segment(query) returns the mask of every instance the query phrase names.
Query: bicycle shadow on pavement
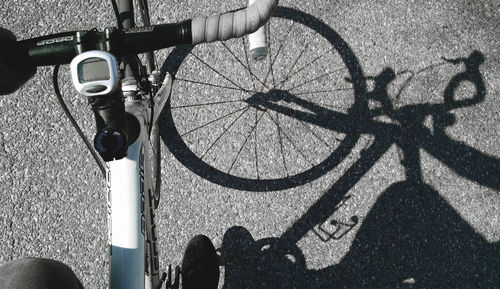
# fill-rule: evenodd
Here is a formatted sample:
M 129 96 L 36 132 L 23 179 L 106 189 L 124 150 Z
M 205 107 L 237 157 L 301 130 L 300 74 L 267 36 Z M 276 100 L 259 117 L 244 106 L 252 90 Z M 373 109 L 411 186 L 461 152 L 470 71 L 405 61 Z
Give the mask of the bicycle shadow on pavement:
M 480 51 L 473 51 L 469 57 L 445 61 L 456 64 L 465 62 L 466 70 L 455 75 L 449 82 L 444 92 L 444 104 L 422 103 L 395 108 L 388 98 L 387 86 L 397 75 L 389 68 L 385 69 L 375 80 L 375 89 L 367 93 L 367 98 L 377 101 L 381 104 L 379 109 L 358 112 L 357 119 L 365 119 L 357 128 L 376 137 L 374 143 L 362 152 L 360 159 L 344 173 L 319 200 L 310 207 L 281 237 L 255 240 L 244 227 L 233 227 L 226 232 L 221 249 L 221 265 L 225 267 L 225 283 L 223 288 L 493 288 L 500 284 L 500 250 L 499 242 L 491 244 L 472 228 L 448 202 L 433 188 L 424 182 L 421 171 L 419 150 L 423 149 L 461 176 L 498 191 L 500 187 L 500 161 L 448 136 L 444 129 L 456 122 L 451 110 L 481 103 L 486 98 L 486 91 L 478 67 L 485 59 Z M 354 186 L 387 151 L 393 144 L 397 144 L 403 155 L 401 162 L 405 170 L 406 180 L 395 184 L 383 192 L 362 223 L 349 251 L 338 264 L 318 270 L 308 270 L 304 256 L 296 243 L 316 226 L 325 222 L 333 213 Z M 288 114 L 306 121 L 314 119 L 314 115 L 321 115 L 320 119 L 338 116 L 321 107 L 290 95 L 284 94 L 288 102 L 300 104 L 312 114 L 301 111 L 293 112 L 275 102 L 259 104 L 280 113 Z M 459 98 L 455 91 L 462 81 L 472 82 L 476 92 L 472 98 Z M 396 121 L 398 126 L 371 121 L 372 117 L 384 115 Z M 432 128 L 425 127 L 423 122 L 430 115 L 433 120 Z
M 287 189 L 311 182 L 319 178 L 338 165 L 349 153 L 355 144 L 359 136 L 355 132 L 347 134 L 338 147 L 328 156 L 320 162 L 301 172 L 294 175 L 287 174 L 279 178 L 254 178 L 232 175 L 227 171 L 223 171 L 203 161 L 200 157 L 193 153 L 185 143 L 177 130 L 172 112 L 170 98 L 160 116 L 161 128 L 160 134 L 164 143 L 177 160 L 193 172 L 205 179 L 228 188 L 258 192 L 264 192 Z M 351 108 L 352 112 L 363 105 L 361 96 L 365 93 L 365 84 L 361 67 L 355 55 L 346 42 L 331 28 L 319 19 L 311 15 L 293 8 L 279 6 L 273 15 L 308 27 L 327 41 L 343 62 L 344 67 L 352 77 L 352 87 L 343 89 L 352 91 L 352 96 L 355 100 L 355 104 Z M 185 58 L 190 55 L 194 45 L 183 45 L 175 48 L 168 56 L 161 69 L 162 72 L 172 75 L 175 84 L 176 75 Z M 279 93 L 273 90 L 266 93 L 257 93 L 247 99 L 247 105 L 259 111 L 261 102 L 273 97 L 280 97 Z M 350 119 L 345 117 L 345 114 L 340 114 L 338 117 L 337 128 L 342 121 L 342 130 L 350 130 Z M 318 115 L 313 115 L 314 121 L 328 127 L 334 124 L 331 119 L 322 118 Z M 277 55 L 273 56 L 275 61 Z M 330 113 L 328 117 L 333 117 Z
M 278 238 L 254 239 L 246 228 L 235 226 L 225 232 L 220 252 L 220 260 L 225 272 L 225 288 L 467 288 L 493 288 L 500 284 L 500 242 L 491 244 L 472 228 L 448 202 L 432 187 L 424 182 L 419 151 L 424 150 L 459 175 L 496 191 L 500 191 L 500 160 L 452 138 L 446 133 L 446 129 L 457 122 L 452 110 L 475 105 L 483 102 L 487 94 L 479 68 L 486 59 L 480 51 L 474 51 L 467 57 L 443 60 L 450 64 L 464 64 L 466 69 L 448 80 L 440 103 L 419 103 L 397 107 L 389 96 L 388 88 L 398 74 L 388 67 L 375 77 L 364 77 L 357 59 L 345 42 L 330 27 L 323 27 L 324 37 L 330 37 L 343 53 L 344 61 L 353 65 L 352 79 L 345 80 L 359 86 L 356 105 L 346 114 L 336 112 L 284 91 L 277 90 L 248 99 L 250 105 L 295 118 L 303 122 L 345 133 L 368 134 L 374 136 L 374 142 L 362 151 L 358 160 L 297 220 Z M 401 163 L 405 170 L 406 180 L 392 185 L 382 193 L 361 224 L 349 251 L 339 263 L 319 270 L 308 269 L 304 255 L 296 244 L 316 226 L 325 222 L 346 199 L 353 188 L 395 143 L 402 152 Z M 244 180 L 231 179 L 199 161 L 196 156 L 180 144 L 167 108 L 162 115 L 162 139 L 176 157 L 186 166 L 208 180 L 217 179 L 216 183 L 230 187 L 248 187 Z M 193 46 L 177 47 L 161 68 L 174 76 L 182 61 Z M 463 98 L 456 93 L 463 82 L 472 83 L 476 92 L 472 98 Z M 300 182 L 300 184 L 309 182 L 331 170 L 332 166 L 326 166 Z M 365 80 L 375 81 L 374 88 L 367 93 Z M 374 119 L 381 115 L 394 121 L 388 124 Z M 378 108 L 368 109 L 367 100 L 378 102 Z M 267 183 L 257 184 L 256 191 L 265 190 Z M 432 117 L 432 128 L 424 125 L 425 120 Z M 411 73 L 409 81 L 417 74 L 433 66 Z M 299 110 L 289 107 L 291 103 L 304 109 Z M 407 84 L 396 94 L 396 101 Z M 294 11 L 286 8 L 293 18 Z M 333 165 L 342 160 L 343 154 Z M 331 250 L 336 250 L 333 241 Z

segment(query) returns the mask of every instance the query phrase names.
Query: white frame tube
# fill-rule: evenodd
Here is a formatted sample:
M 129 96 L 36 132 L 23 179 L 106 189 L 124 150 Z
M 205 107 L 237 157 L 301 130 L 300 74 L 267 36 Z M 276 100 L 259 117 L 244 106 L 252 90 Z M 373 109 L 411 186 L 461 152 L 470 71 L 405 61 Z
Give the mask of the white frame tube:
M 125 102 L 126 111 L 134 115 L 140 123 L 140 135 L 136 141 L 128 147 L 127 157 L 107 163 L 107 170 L 106 177 L 108 204 L 108 239 L 110 251 L 110 266 L 109 289 L 150 289 L 151 280 L 145 278 L 145 253 L 146 218 L 150 218 L 147 206 L 150 205 L 146 195 L 147 190 L 153 190 L 151 171 L 150 148 L 147 126 L 149 109 L 147 100 Z M 156 103 L 153 123 L 156 127 L 161 112 L 171 91 L 172 83 L 171 75 L 167 74 L 160 89 L 155 97 L 159 97 Z
M 144 193 L 144 176 L 143 169 L 144 163 L 140 156 L 144 153 L 142 138 L 140 136 L 133 145 L 129 146 L 127 153 L 127 157 L 117 161 L 108 162 L 108 166 L 107 181 L 110 199 L 108 203 L 110 218 L 108 226 L 110 226 L 110 268 L 109 289 L 133 289 L 144 288 L 145 252 L 145 230 L 143 222 L 143 213 L 141 209 L 141 199 Z

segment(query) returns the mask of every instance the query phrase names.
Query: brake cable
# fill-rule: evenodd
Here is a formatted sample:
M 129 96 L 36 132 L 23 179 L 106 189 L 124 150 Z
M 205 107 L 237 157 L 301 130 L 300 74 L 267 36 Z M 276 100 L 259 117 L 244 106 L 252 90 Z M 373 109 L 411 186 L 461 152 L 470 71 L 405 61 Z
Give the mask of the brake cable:
M 123 27 L 120 21 L 119 13 L 117 4 L 115 0 L 111 0 L 112 4 L 113 10 L 114 11 L 117 22 L 118 28 L 120 29 L 124 28 Z
M 79 126 L 71 114 L 64 101 L 61 94 L 58 82 L 58 77 L 60 65 L 55 65 L 53 73 L 53 84 L 56 96 L 65 114 L 69 119 L 71 123 L 81 138 L 92 155 L 98 166 L 104 178 L 105 178 L 106 174 L 106 170 L 104 165 L 102 161 L 98 155 L 95 151 L 92 145 L 88 139 L 84 134 Z

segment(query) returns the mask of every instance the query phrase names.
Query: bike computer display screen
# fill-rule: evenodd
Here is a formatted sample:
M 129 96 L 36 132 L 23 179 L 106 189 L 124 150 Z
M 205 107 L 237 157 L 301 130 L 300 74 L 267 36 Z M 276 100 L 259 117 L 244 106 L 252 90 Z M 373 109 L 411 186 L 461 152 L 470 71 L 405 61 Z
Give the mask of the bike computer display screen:
M 78 68 L 79 72 L 78 74 L 79 78 L 79 82 L 82 83 L 101 80 L 109 80 L 110 76 L 109 69 L 107 61 L 101 58 L 94 57 L 83 60 L 80 64 Z
M 79 93 L 85 96 L 91 96 L 106 95 L 112 93 L 117 88 L 120 78 L 116 58 L 108 52 L 97 50 L 92 50 L 81 53 L 72 59 L 70 66 L 73 84 Z

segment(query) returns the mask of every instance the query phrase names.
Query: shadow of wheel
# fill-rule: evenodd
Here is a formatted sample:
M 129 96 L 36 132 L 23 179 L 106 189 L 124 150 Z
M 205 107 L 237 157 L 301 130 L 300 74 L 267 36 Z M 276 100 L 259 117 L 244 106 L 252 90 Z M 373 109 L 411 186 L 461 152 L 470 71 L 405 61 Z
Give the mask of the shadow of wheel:
M 349 75 L 352 86 L 352 95 L 354 102 L 350 107 L 345 115 L 346 120 L 352 125 L 339 145 L 325 159 L 305 170 L 294 174 L 276 178 L 262 179 L 234 175 L 224 171 L 206 162 L 189 148 L 179 132 L 172 113 L 171 96 L 161 115 L 160 133 L 163 141 L 173 155 L 185 166 L 198 175 L 212 182 L 228 188 L 251 191 L 270 191 L 287 189 L 308 183 L 320 177 L 338 165 L 350 152 L 359 138 L 360 132 L 355 128 L 360 119 L 354 120 L 353 115 L 362 115 L 367 103 L 362 97 L 365 93 L 366 87 L 364 76 L 356 57 L 348 45 L 336 32 L 323 22 L 314 16 L 292 8 L 278 7 L 273 17 L 289 20 L 303 25 L 311 29 L 332 45 L 332 51 L 338 53 Z M 185 58 L 191 55 L 194 45 L 177 46 L 168 56 L 162 67 L 162 71 L 170 73 L 174 79 L 174 88 L 176 84 L 175 77 Z

